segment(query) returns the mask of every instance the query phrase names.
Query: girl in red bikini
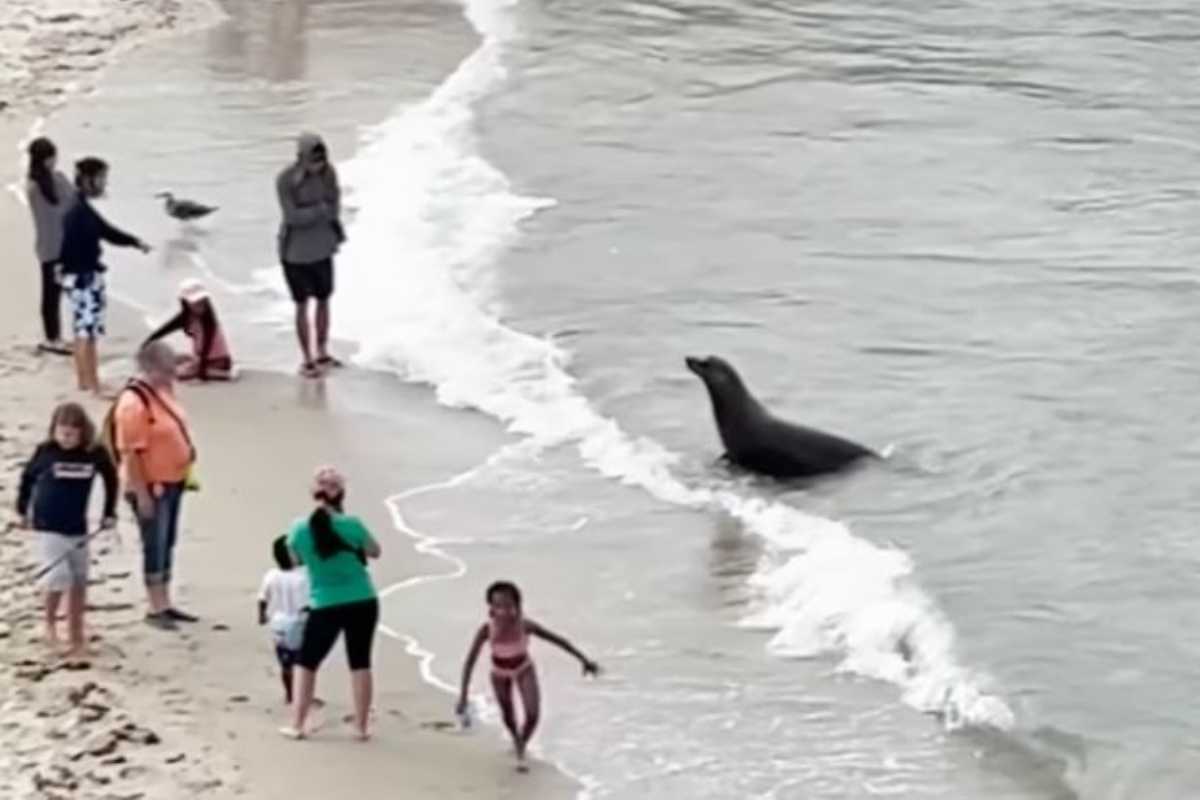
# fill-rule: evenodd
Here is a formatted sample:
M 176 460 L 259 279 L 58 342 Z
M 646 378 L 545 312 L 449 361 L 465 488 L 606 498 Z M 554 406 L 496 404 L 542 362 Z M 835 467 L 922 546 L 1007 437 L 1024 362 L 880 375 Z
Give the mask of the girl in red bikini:
M 469 686 L 476 662 L 484 644 L 489 644 L 492 658 L 491 677 L 494 694 L 515 747 L 518 771 L 527 771 L 525 752 L 539 721 L 540 703 L 540 689 L 534 663 L 529 653 L 529 636 L 536 636 L 557 646 L 580 661 L 584 675 L 597 676 L 600 668 L 564 638 L 523 616 L 520 590 L 512 582 L 500 581 L 487 588 L 486 597 L 489 608 L 489 621 L 480 627 L 475 636 L 465 662 L 457 711 L 461 715 L 466 714 Z M 518 726 L 513 699 L 514 683 L 520 693 L 525 713 L 524 725 Z

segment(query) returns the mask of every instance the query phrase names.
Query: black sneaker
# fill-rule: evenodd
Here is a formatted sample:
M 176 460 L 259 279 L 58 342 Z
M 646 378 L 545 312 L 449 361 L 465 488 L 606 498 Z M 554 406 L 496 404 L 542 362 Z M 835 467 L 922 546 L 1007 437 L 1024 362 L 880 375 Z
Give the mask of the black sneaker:
M 199 618 L 196 616 L 172 607 L 162 613 L 169 619 L 177 622 L 192 623 L 198 622 Z

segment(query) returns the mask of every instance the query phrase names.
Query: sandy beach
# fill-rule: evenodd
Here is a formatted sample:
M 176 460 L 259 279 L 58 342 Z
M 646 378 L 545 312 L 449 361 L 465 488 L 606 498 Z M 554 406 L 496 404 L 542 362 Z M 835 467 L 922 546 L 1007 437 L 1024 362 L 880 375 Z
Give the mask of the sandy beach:
M 39 600 L 29 578 L 36 567 L 30 537 L 7 510 L 0 520 L 0 795 L 5 798 L 158 798 L 207 797 L 300 798 L 329 796 L 352 784 L 358 798 L 570 797 L 576 788 L 551 766 L 537 765 L 530 775 L 517 775 L 499 732 L 485 725 L 462 733 L 452 721 L 451 698 L 427 686 L 400 630 L 377 639 L 374 740 L 356 744 L 341 719 L 350 706 L 342 655 L 336 651 L 321 674 L 317 693 L 327 701 L 310 742 L 288 742 L 275 733 L 285 715 L 267 635 L 254 623 L 257 583 L 270 562 L 269 542 L 308 507 L 306 486 L 315 465 L 338 462 L 349 475 L 353 497 L 381 497 L 398 484 L 418 485 L 443 479 L 490 451 L 497 434 L 470 414 L 439 409 L 424 390 L 401 386 L 392 379 L 349 372 L 326 385 L 252 371 L 235 385 L 183 389 L 200 452 L 201 492 L 187 499 L 178 558 L 178 599 L 203 620 L 174 635 L 144 626 L 136 531 L 123 518 L 118 537 L 97 539 L 87 621 L 93 651 L 89 669 L 69 670 L 40 640 Z M 0 483 L 12 502 L 20 466 L 42 436 L 53 403 L 74 398 L 70 361 L 36 356 L 36 274 L 26 209 L 8 194 L 0 206 L 0 242 L 12 255 L 8 289 L 0 300 Z M 0 132 L 0 151 L 14 153 L 47 98 L 71 82 L 47 81 L 43 67 L 53 52 L 83 72 L 100 65 L 119 47 L 188 18 L 177 3 L 59 3 L 49 21 L 45 4 L 6 8 L 7 35 L 24 37 L 16 58 L 24 71 L 4 70 L 7 96 L 15 98 Z M 381 588 L 433 568 L 392 527 L 385 506 L 374 503 L 356 509 L 380 534 L 385 553 L 375 579 Z M 340 425 L 329 409 L 355 403 L 356 389 L 381 379 L 395 384 L 401 407 L 368 430 Z M 128 374 L 128 357 L 145 330 L 142 320 L 128 309 L 115 309 L 105 347 L 109 380 Z M 354 468 L 356 456 L 383 443 L 398 443 L 386 474 L 364 474 Z M 449 419 L 480 444 L 445 455 L 436 436 Z M 112 26 L 95 40 L 70 33 L 99 16 Z M 9 161 L 0 177 L 7 186 L 19 177 Z M 88 402 L 98 420 L 105 406 Z

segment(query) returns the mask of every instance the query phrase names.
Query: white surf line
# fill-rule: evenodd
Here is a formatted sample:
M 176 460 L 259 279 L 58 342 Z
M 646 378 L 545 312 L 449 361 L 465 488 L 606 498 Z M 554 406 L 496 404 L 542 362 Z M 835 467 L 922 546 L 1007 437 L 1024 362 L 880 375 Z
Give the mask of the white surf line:
M 507 459 L 521 456 L 542 449 L 528 440 L 522 440 L 502 447 L 480 464 L 442 481 L 411 488 L 385 498 L 384 503 L 390 514 L 395 528 L 412 539 L 415 552 L 449 563 L 449 571 L 422 573 L 388 585 L 379 592 L 380 601 L 403 590 L 438 581 L 456 580 L 467 575 L 468 567 L 465 561 L 440 549 L 447 544 L 463 544 L 475 541 L 468 538 L 435 537 L 422 532 L 410 525 L 400 508 L 401 503 L 412 498 L 457 487 Z M 448 694 L 457 695 L 460 688 L 436 677 L 432 667 L 436 654 L 424 647 L 417 638 L 380 623 L 379 630 L 387 636 L 402 643 L 406 654 L 417 659 L 421 677 L 428 684 Z M 591 800 L 600 784 L 595 778 L 575 772 L 559 761 L 545 758 L 543 748 L 535 743 L 530 746 L 530 754 L 545 761 L 578 786 L 577 800 Z M 482 721 L 495 723 L 498 716 L 485 691 L 471 698 L 476 707 L 485 711 L 480 717 Z M 586 525 L 588 518 L 583 517 L 570 528 L 576 531 Z
M 468 571 L 467 562 L 441 549 L 446 544 L 465 544 L 474 541 L 468 538 L 435 537 L 411 526 L 400 508 L 403 502 L 419 496 L 454 488 L 469 481 L 484 471 L 509 458 L 520 455 L 529 450 L 528 443 L 521 441 L 502 447 L 478 465 L 442 481 L 411 488 L 385 498 L 384 503 L 391 516 L 394 528 L 414 541 L 414 552 L 448 563 L 448 571 L 422 573 L 388 585 L 378 594 L 382 600 L 397 592 L 433 582 L 455 580 L 465 576 Z M 417 658 L 421 676 L 426 682 L 451 694 L 457 694 L 458 687 L 445 683 L 434 675 L 432 665 L 436 655 L 423 647 L 415 637 L 381 624 L 379 629 L 390 637 L 404 643 L 406 652 Z
M 424 533 L 411 526 L 400 509 L 401 502 L 417 496 L 450 489 L 470 479 L 489 464 L 490 460 L 441 482 L 416 487 L 385 498 L 384 503 L 391 515 L 394 528 L 412 539 L 414 552 L 448 563 L 449 571 L 423 573 L 386 586 L 379 594 L 381 601 L 399 591 L 432 582 L 454 580 L 465 576 L 467 572 L 466 562 L 442 550 L 440 546 L 450 543 L 468 543 L 470 539 L 450 539 L 438 538 Z M 384 634 L 403 643 L 406 653 L 417 659 L 421 677 L 427 683 L 451 694 L 456 693 L 458 688 L 437 678 L 432 669 L 435 654 L 422 646 L 418 639 L 409 634 L 399 632 L 383 623 L 379 627 Z

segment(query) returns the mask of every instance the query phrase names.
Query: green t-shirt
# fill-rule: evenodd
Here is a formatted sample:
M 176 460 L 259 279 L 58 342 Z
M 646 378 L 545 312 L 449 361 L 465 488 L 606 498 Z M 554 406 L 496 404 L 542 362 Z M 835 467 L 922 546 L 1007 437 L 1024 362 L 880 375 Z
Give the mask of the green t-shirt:
M 289 535 L 286 543 L 308 569 L 312 608 L 317 609 L 368 600 L 377 596 L 368 572 L 356 553 L 343 550 L 326 559 L 321 559 L 316 550 L 308 518 L 296 522 Z M 361 520 L 353 516 L 332 514 L 334 532 L 351 548 L 360 552 L 371 537 Z

